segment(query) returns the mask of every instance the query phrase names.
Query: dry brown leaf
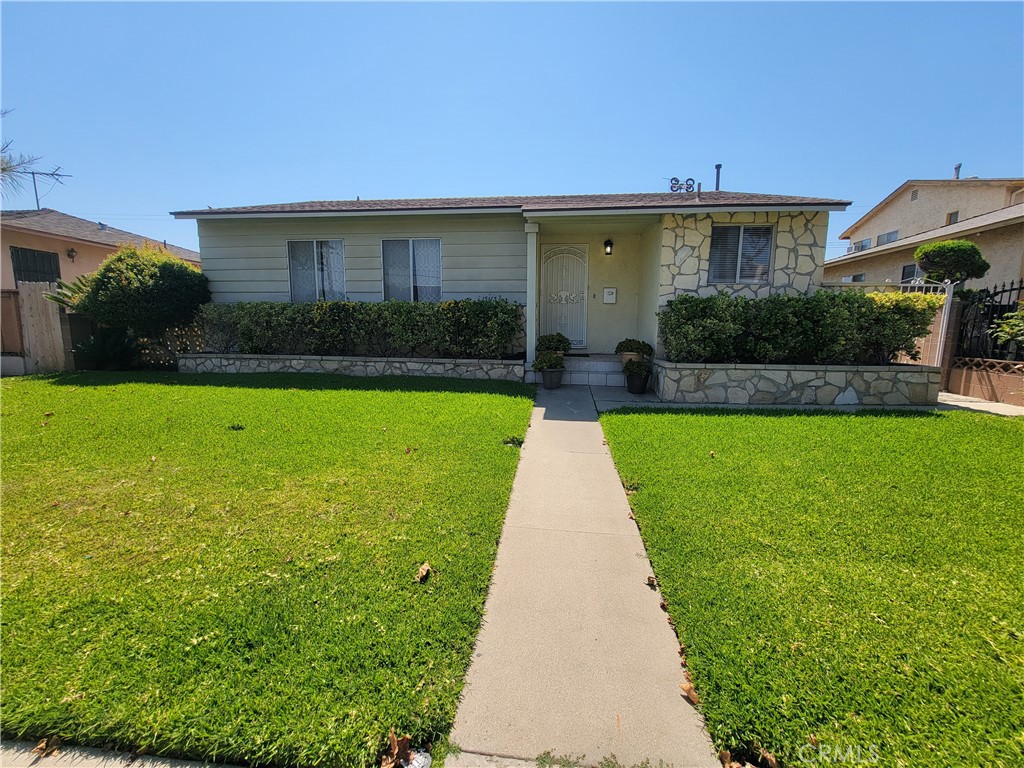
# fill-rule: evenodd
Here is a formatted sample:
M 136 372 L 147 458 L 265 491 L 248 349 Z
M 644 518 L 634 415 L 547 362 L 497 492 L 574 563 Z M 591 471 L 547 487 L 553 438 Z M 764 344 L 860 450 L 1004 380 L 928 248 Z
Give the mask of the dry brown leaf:
M 632 511 L 630 511 L 628 515 L 628 519 L 633 520 L 635 520 L 635 517 Z
M 150 458 L 150 459 L 151 462 L 155 462 L 157 459 L 158 458 L 154 455 L 153 454 Z
M 429 562 L 426 562 L 420 566 L 416 576 L 416 580 L 419 584 L 425 582 L 432 572 L 432 568 Z
M 709 452 L 709 456 L 712 458 L 715 458 L 716 456 L 716 452 L 713 450 Z
M 699 697 L 693 685 L 689 682 L 679 683 L 679 686 L 688 700 L 695 705 L 699 702 Z
M 668 611 L 668 603 L 666 599 L 662 598 L 659 605 L 662 610 L 666 612 Z
M 774 755 L 763 748 L 759 748 L 759 755 L 762 761 L 763 761 L 771 768 L 778 768 L 778 761 Z
M 30 752 L 41 757 L 47 757 L 56 753 L 61 744 L 61 739 L 56 736 L 51 736 L 43 739 L 38 742 L 36 747 Z
M 816 748 L 819 744 L 817 737 L 813 734 L 811 734 L 808 738 L 809 743 Z
M 654 576 L 648 576 L 646 581 L 646 585 L 652 589 L 657 589 L 657 582 Z
M 381 768 L 395 768 L 403 762 L 408 763 L 410 760 L 410 736 L 405 736 L 398 738 L 392 728 L 389 733 L 389 746 L 388 750 L 382 757 L 381 764 Z
M 718 758 L 724 767 L 725 768 L 729 768 L 729 764 L 731 763 L 731 752 L 728 750 L 723 750 L 718 753 Z
M 411 449 L 410 447 L 406 447 L 405 450 L 405 454 L 407 454 L 407 455 L 411 453 Z
M 52 417 L 54 414 L 54 412 L 50 411 L 48 411 L 44 413 L 44 417 Z

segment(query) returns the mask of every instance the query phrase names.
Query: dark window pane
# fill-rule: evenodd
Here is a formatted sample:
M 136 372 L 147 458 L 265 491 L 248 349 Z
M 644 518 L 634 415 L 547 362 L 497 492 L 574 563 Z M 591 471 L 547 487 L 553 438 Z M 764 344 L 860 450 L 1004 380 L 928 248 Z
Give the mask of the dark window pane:
M 740 240 L 740 226 L 717 226 L 712 228 L 712 235 L 710 251 L 709 281 L 713 283 L 731 283 L 736 282 Z
M 57 282 L 60 278 L 59 260 L 57 253 L 45 252 L 11 245 L 12 266 L 16 282 Z
M 410 251 L 410 241 L 406 239 L 400 240 L 382 240 L 382 254 L 384 278 L 384 299 L 412 300 L 412 281 Z

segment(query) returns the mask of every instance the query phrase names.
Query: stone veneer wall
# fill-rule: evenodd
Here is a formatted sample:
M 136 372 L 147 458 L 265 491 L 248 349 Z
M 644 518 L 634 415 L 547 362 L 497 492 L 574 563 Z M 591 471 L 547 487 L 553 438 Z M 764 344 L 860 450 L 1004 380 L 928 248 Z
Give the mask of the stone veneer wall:
M 755 298 L 781 293 L 794 294 L 810 294 L 822 280 L 828 217 L 828 212 L 741 212 L 694 215 L 667 214 L 663 216 L 659 298 L 660 307 L 682 292 L 704 296 L 713 295 L 720 291 Z M 733 284 L 709 283 L 708 276 L 712 228 L 713 224 L 769 224 L 774 227 L 775 245 L 768 284 Z
M 350 357 L 324 356 L 256 355 L 208 353 L 180 355 L 178 359 L 179 372 L 188 373 L 274 373 L 278 372 L 329 373 L 357 376 L 422 376 L 511 381 L 524 381 L 525 362 L 514 360 Z
M 702 404 L 868 405 L 883 406 L 932 405 L 937 403 L 942 369 L 936 367 L 903 365 L 883 366 L 842 366 L 672 363 L 661 359 L 654 361 L 654 391 L 662 401 Z

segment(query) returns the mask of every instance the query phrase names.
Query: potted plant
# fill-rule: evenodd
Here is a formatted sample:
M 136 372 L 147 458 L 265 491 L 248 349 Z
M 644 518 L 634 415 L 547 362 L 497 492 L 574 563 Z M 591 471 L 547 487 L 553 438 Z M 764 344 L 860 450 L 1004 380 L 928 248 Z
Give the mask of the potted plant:
M 555 389 L 561 386 L 565 366 L 563 357 L 550 350 L 539 353 L 532 365 L 533 370 L 541 373 L 544 388 L 549 389 Z
M 652 346 L 646 342 L 636 339 L 624 339 L 618 343 L 615 349 L 615 353 L 621 355 L 621 362 L 624 364 L 630 360 L 640 361 L 647 357 L 653 356 L 654 350 Z
M 554 333 L 542 335 L 538 338 L 536 348 L 537 353 L 550 352 L 561 356 L 571 350 L 571 340 L 562 333 Z
M 647 390 L 652 369 L 650 364 L 641 360 L 629 360 L 623 364 L 623 371 L 626 376 L 627 387 L 627 391 L 632 394 L 644 394 Z

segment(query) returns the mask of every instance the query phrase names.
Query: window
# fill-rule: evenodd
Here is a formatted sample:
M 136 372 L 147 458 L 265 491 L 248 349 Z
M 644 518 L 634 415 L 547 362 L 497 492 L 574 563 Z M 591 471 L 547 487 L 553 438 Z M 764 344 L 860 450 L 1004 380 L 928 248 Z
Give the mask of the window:
M 876 243 L 877 246 L 881 246 L 893 242 L 898 239 L 898 230 L 894 230 L 877 236 Z
M 296 302 L 310 302 L 320 300 L 345 300 L 344 245 L 342 240 L 305 240 L 287 242 L 291 301 Z
M 870 248 L 871 242 L 870 238 L 866 238 L 859 241 L 854 242 L 850 248 L 850 252 L 857 252 L 865 250 Z
M 958 222 L 959 215 L 959 211 L 954 211 L 947 214 L 946 219 L 946 225 L 954 224 Z
M 772 246 L 772 227 L 768 226 L 713 226 L 711 239 L 709 283 L 768 283 Z
M 382 254 L 385 300 L 390 299 L 421 301 L 440 301 L 442 297 L 441 268 L 441 239 L 382 239 Z
M 842 278 L 842 282 L 847 283 L 854 283 L 865 282 L 865 273 L 858 273 L 853 275 L 849 275 Z
M 901 282 L 906 282 L 916 278 L 923 277 L 924 274 L 916 263 L 903 266 L 901 274 Z
M 10 246 L 14 276 L 16 282 L 57 282 L 60 278 L 60 272 L 58 255 L 54 253 L 19 247 Z

